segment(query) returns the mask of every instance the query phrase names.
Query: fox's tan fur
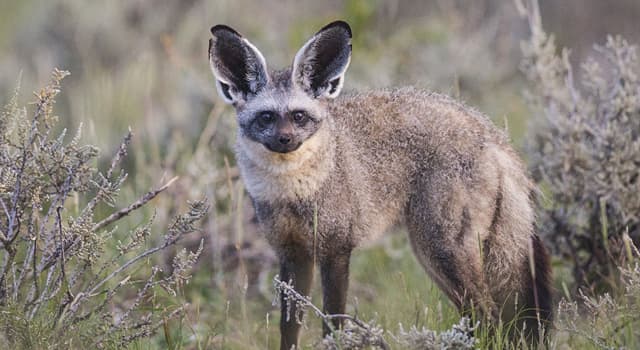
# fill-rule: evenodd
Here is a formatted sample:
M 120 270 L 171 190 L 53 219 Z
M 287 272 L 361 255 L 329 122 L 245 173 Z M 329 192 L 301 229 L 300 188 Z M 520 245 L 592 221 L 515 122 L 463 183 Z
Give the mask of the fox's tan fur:
M 363 241 L 377 237 L 396 224 L 406 225 L 415 255 L 431 277 L 462 311 L 475 307 L 490 319 L 513 318 L 516 295 L 522 300 L 531 299 L 531 290 L 538 288 L 535 298 L 546 298 L 541 301 L 519 301 L 522 306 L 542 309 L 543 321 L 550 318 L 548 284 L 549 274 L 546 254 L 535 235 L 532 195 L 536 190 L 504 133 L 492 125 L 488 118 L 448 97 L 414 88 L 403 88 L 371 91 L 330 99 L 312 100 L 291 82 L 291 70 L 270 73 L 268 84 L 252 98 L 235 105 L 240 113 L 270 105 L 280 109 L 312 108 L 323 119 L 317 131 L 296 150 L 286 153 L 273 152 L 239 132 L 236 145 L 237 161 L 248 192 L 253 200 L 259 222 L 268 240 L 280 257 L 284 272 L 294 279 L 311 272 L 304 259 L 316 258 L 324 273 L 325 310 L 344 312 L 344 296 L 331 295 L 335 289 L 346 289 L 349 253 Z M 283 323 L 283 349 L 297 343 L 297 327 Z M 542 269 L 534 282 L 530 268 L 530 258 Z M 307 294 L 311 276 L 305 276 L 297 288 Z M 317 235 L 314 235 L 313 218 L 317 207 Z M 346 268 L 334 262 L 346 258 Z
M 412 88 L 373 91 L 340 98 L 327 105 L 331 120 L 297 151 L 282 155 L 271 152 L 255 142 L 239 137 L 237 143 L 237 155 L 243 178 L 253 199 L 270 207 L 272 218 L 259 218 L 271 222 L 264 234 L 277 246 L 285 236 L 302 235 L 301 243 L 311 252 L 313 233 L 309 218 L 301 222 L 301 226 L 292 225 L 290 206 L 318 204 L 320 242 L 316 254 L 326 255 L 322 238 L 332 231 L 339 231 L 349 237 L 335 237 L 340 243 L 347 241 L 355 246 L 364 240 L 376 237 L 396 223 L 410 223 L 410 237 L 420 261 L 429 271 L 429 256 L 417 247 L 434 241 L 425 231 L 437 221 L 450 227 L 448 231 L 468 230 L 460 243 L 453 241 L 454 237 L 445 237 L 447 246 L 464 251 L 468 261 L 458 263 L 468 267 L 468 280 L 473 281 L 482 277 L 479 239 L 483 242 L 490 239 L 492 251 L 501 251 L 499 255 L 484 262 L 494 291 L 513 290 L 522 272 L 512 269 L 527 258 L 534 215 L 529 195 L 534 189 L 520 161 L 510 147 L 505 136 L 484 117 L 447 97 Z M 407 221 L 406 214 L 409 204 L 416 205 L 411 211 L 438 214 L 419 222 Z M 410 184 L 421 176 L 428 176 L 429 181 L 420 182 L 418 186 Z M 445 283 L 438 282 L 451 295 L 456 293 Z M 496 208 L 498 193 L 503 196 L 501 208 Z M 467 222 L 461 222 L 465 208 L 469 211 Z M 491 229 L 497 210 L 501 216 Z M 334 191 L 343 195 L 330 196 Z M 344 201 L 338 200 L 347 193 Z M 327 244 L 329 251 L 334 248 Z

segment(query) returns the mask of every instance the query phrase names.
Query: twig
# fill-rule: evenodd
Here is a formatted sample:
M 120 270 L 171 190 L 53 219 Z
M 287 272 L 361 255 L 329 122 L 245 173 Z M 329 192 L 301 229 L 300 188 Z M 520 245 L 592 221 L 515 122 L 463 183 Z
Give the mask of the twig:
M 280 289 L 285 294 L 293 298 L 304 307 L 308 307 L 312 309 L 316 315 L 323 319 L 324 322 L 333 330 L 331 323 L 329 321 L 333 319 L 343 319 L 348 320 L 365 331 L 369 335 L 376 338 L 379 346 L 384 350 L 390 350 L 390 347 L 384 338 L 373 333 L 370 326 L 360 320 L 356 317 L 346 314 L 326 314 L 320 310 L 317 306 L 312 303 L 309 298 L 300 294 L 288 283 L 281 281 L 277 275 L 274 278 L 274 282 L 276 286 L 276 289 Z
M 10 216 L 10 214 L 7 207 L 6 206 L 5 202 L 0 197 L 0 205 L 1 203 L 5 213 L 8 220 Z M 7 239 L 7 238 L 5 234 L 1 231 L 0 232 L 0 241 L 2 241 L 4 247 L 5 245 L 6 247 Z M 7 233 L 8 235 L 9 230 L 8 226 L 7 229 Z
M 64 254 L 64 251 L 68 249 L 79 241 L 79 237 L 74 241 L 69 241 L 69 243 L 65 243 L 64 237 L 61 235 L 61 241 L 56 245 L 56 233 L 51 234 L 45 233 L 45 237 L 52 237 L 48 240 L 47 244 L 52 240 L 56 248 L 55 252 L 50 256 L 46 262 L 45 261 L 44 253 L 42 259 L 37 271 L 34 270 L 34 273 L 40 273 L 45 270 L 54 265 L 59 255 Z M 65 199 L 72 189 L 71 186 L 71 181 L 74 173 L 79 168 L 81 164 L 77 164 L 75 168 L 71 169 L 67 169 L 68 175 L 63 185 L 63 189 L 51 204 L 43 221 L 47 222 L 50 214 L 55 206 L 57 214 L 57 220 L 59 225 L 61 225 L 61 219 L 58 210 L 63 206 Z M 58 229 L 61 233 L 61 227 L 52 226 L 50 233 L 55 229 Z M 40 234 L 43 234 L 44 227 L 48 225 L 41 225 Z
M 14 283 L 13 299 L 16 300 L 18 296 L 18 293 L 21 287 L 23 282 L 27 276 L 27 273 L 29 269 L 29 264 L 36 261 L 36 257 L 37 235 L 34 235 L 34 226 L 36 207 L 35 203 L 32 204 L 32 208 L 28 227 L 27 236 L 30 240 L 30 244 L 27 255 L 24 258 L 20 274 L 18 278 Z M 34 282 L 37 288 L 37 278 L 34 278 Z M 36 273 L 32 275 L 37 276 Z
M 138 261 L 146 257 L 151 255 L 156 252 L 161 250 L 176 242 L 174 241 L 166 241 L 164 244 L 158 247 L 152 248 L 144 252 L 130 260 L 121 266 L 99 282 L 90 290 L 86 292 L 79 293 L 87 297 L 82 299 L 89 298 L 95 296 L 95 292 L 103 285 L 124 270 Z M 73 302 L 70 304 L 69 308 L 77 309 L 80 298 L 75 298 Z
M 47 292 L 49 289 L 55 269 L 51 269 L 47 274 L 47 278 L 40 294 L 34 294 L 33 299 L 25 304 L 25 311 L 31 306 L 33 305 L 33 309 L 31 311 L 29 315 L 29 320 L 33 319 L 40 305 L 44 300 Z
M 117 152 L 113 157 L 109 168 L 104 179 L 108 182 L 112 176 L 116 166 L 120 163 L 122 159 L 127 153 L 127 148 L 132 140 L 133 133 L 130 127 L 129 127 L 127 135 L 124 138 Z M 89 202 L 83 210 L 83 214 L 89 211 L 93 211 L 97 205 L 101 197 L 101 194 L 105 191 L 103 186 L 99 186 L 98 192 Z
M 166 322 L 171 319 L 172 319 L 185 310 L 187 304 L 179 307 L 167 315 L 161 320 L 154 324 L 153 325 L 149 317 L 142 317 L 142 321 L 129 328 L 132 329 L 138 329 L 147 326 L 151 325 L 150 327 L 128 336 L 122 337 L 120 342 L 121 346 L 128 344 L 137 339 L 151 334 Z M 110 332 L 110 330 L 106 330 L 93 344 L 94 346 L 100 344 Z
M 115 168 L 121 161 L 123 157 L 127 155 L 127 148 L 131 141 L 133 134 L 130 126 L 127 133 L 120 146 L 118 152 L 114 156 L 111 163 L 106 175 L 107 180 L 111 177 Z
M 170 180 L 164 185 L 157 189 L 150 191 L 133 203 L 127 207 L 120 210 L 112 214 L 106 218 L 99 222 L 94 225 L 92 229 L 94 232 L 116 221 L 142 206 L 154 198 L 160 193 L 167 189 L 174 182 L 179 178 L 176 176 Z
M 89 297 L 93 296 L 96 291 L 103 285 L 108 281 L 121 272 L 138 261 L 152 254 L 165 248 L 176 241 L 168 241 L 162 245 L 158 247 L 152 248 L 144 252 L 130 260 L 126 263 L 121 266 L 106 277 L 95 285 L 90 291 L 86 293 Z
M 120 318 L 120 320 L 115 324 L 113 324 L 109 332 L 112 332 L 120 328 L 131 313 L 133 311 L 138 307 L 149 290 L 151 288 L 154 286 L 154 281 L 155 277 L 160 270 L 160 268 L 156 266 L 152 267 L 152 271 L 145 284 L 137 293 L 136 298 L 132 304 Z
M 120 281 L 117 285 L 107 292 L 105 297 L 101 304 L 95 308 L 88 311 L 83 315 L 73 318 L 72 323 L 74 324 L 87 319 L 93 314 L 101 312 L 105 307 L 112 299 L 120 288 L 128 283 L 131 278 L 130 274 Z M 69 314 L 72 315 L 76 313 L 79 307 L 79 300 L 75 300 L 71 303 L 71 307 L 69 309 Z M 80 299 L 78 298 L 87 296 L 83 293 L 78 293 L 75 299 Z
M 64 241 L 64 237 L 62 227 L 62 220 L 61 215 L 60 213 L 63 208 L 59 207 L 55 209 L 57 214 L 58 230 L 60 243 L 61 247 Z M 63 280 L 63 282 L 66 282 L 65 255 L 64 249 L 62 249 L 61 252 L 60 266 L 61 270 L 61 277 Z M 67 292 L 70 296 L 72 294 L 71 293 L 68 289 Z

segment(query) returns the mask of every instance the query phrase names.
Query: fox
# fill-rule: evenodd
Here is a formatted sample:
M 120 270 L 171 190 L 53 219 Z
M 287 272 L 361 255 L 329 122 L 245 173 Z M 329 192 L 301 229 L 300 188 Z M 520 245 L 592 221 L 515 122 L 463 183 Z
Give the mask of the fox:
M 535 204 L 537 191 L 522 162 L 503 131 L 494 126 L 488 117 L 445 95 L 413 87 L 389 88 L 341 94 L 352 51 L 352 30 L 347 22 L 335 21 L 324 26 L 300 48 L 289 67 L 270 71 L 262 53 L 235 29 L 223 24 L 212 26 L 208 54 L 218 95 L 235 109 L 238 126 L 235 148 L 236 162 L 260 227 L 277 256 L 281 281 L 288 281 L 300 295 L 309 295 L 315 267 L 319 268 L 322 289 L 323 313 L 344 314 L 347 301 L 350 258 L 354 249 L 396 227 L 405 227 L 415 256 L 428 275 L 464 315 L 474 311 L 492 323 L 514 321 L 535 341 L 552 319 L 551 270 L 547 250 L 536 232 Z M 281 317 L 280 321 L 281 349 L 299 348 L 300 325 L 294 318 L 284 316 L 296 312 L 296 305 L 280 295 Z M 343 326 L 341 318 L 323 321 L 323 336 Z

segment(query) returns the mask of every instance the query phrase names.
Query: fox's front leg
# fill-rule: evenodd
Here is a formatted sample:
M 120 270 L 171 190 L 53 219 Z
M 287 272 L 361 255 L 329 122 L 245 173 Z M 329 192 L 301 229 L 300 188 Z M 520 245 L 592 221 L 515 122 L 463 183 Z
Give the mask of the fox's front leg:
M 281 281 L 288 283 L 291 281 L 294 289 L 300 294 L 304 296 L 308 295 L 311 287 L 313 276 L 313 261 L 311 256 L 304 252 L 304 248 L 287 247 L 281 257 L 280 262 L 280 275 Z M 297 310 L 295 302 L 287 302 L 285 294 L 281 293 L 280 297 L 281 303 L 281 318 L 280 322 L 281 340 L 281 350 L 289 350 L 293 348 L 298 349 L 298 338 L 301 325 L 297 322 L 296 317 Z
M 323 292 L 323 313 L 332 315 L 345 313 L 346 302 L 348 287 L 349 265 L 351 250 L 336 252 L 322 258 L 320 262 L 321 276 Z M 323 337 L 331 332 L 331 327 L 336 330 L 342 327 L 343 320 L 339 318 L 335 318 L 331 320 L 331 326 L 325 322 L 323 324 Z

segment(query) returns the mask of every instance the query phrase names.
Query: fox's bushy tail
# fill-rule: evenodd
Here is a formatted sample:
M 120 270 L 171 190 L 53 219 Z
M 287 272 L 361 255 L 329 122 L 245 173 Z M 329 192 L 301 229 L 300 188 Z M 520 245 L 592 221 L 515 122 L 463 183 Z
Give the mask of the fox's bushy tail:
M 530 339 L 533 343 L 537 343 L 543 335 L 541 332 L 548 333 L 553 320 L 553 301 L 550 259 L 547 251 L 538 234 L 531 235 L 531 241 L 527 271 L 529 272 L 526 278 L 526 286 L 523 292 L 524 300 L 521 318 L 523 321 L 526 338 Z

